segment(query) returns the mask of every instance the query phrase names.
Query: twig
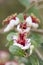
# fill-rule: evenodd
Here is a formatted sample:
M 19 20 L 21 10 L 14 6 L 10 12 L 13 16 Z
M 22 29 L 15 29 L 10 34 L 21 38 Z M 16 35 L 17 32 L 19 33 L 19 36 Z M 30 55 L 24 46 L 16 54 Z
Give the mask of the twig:
M 35 51 L 39 58 L 43 61 L 43 56 L 38 49 L 35 49 Z
M 4 32 L 4 28 L 0 29 L 0 34 L 3 34 Z
M 43 29 L 31 29 L 31 31 L 41 34 L 43 34 Z

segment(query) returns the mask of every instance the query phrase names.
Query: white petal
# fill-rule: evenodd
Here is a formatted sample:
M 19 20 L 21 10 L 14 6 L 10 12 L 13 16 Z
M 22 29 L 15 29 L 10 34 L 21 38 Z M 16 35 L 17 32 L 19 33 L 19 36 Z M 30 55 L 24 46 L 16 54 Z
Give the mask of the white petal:
M 16 20 L 15 25 L 17 25 L 20 21 L 18 17 L 16 17 Z
M 34 28 L 38 28 L 39 26 L 39 24 L 37 23 L 32 23 L 32 27 Z
M 20 25 L 19 26 L 18 24 L 17 29 L 18 32 L 22 32 L 22 28 L 21 30 Z
M 5 27 L 4 32 L 7 32 L 12 29 L 10 25 L 8 24 L 6 28 Z
M 31 43 L 27 43 L 26 45 L 21 48 L 24 50 L 25 50 L 29 48 L 30 48 Z
M 32 19 L 31 16 L 27 17 L 26 19 L 27 25 L 28 23 L 31 27 L 32 23 Z
M 4 30 L 4 32 L 7 32 L 11 30 L 11 28 L 12 30 L 15 24 L 15 20 L 11 20 L 10 22 Z
M 13 18 L 10 22 L 12 25 L 13 26 L 18 24 L 19 22 L 19 18 L 17 16 L 15 21 Z M 13 23 L 12 24 L 12 22 L 13 22 Z
M 15 45 L 21 48 L 22 50 L 23 45 L 22 45 L 18 43 L 14 42 L 13 46 L 14 45 Z
M 13 26 L 18 24 L 20 22 L 18 17 L 17 16 L 15 21 L 13 18 L 10 22 L 10 24 L 11 22 Z M 14 23 L 12 23 L 12 22 L 13 22 Z
M 29 48 L 30 48 L 31 43 L 30 42 L 30 38 L 28 43 L 28 40 L 25 45 L 26 46 L 24 46 L 20 44 L 15 41 L 14 40 L 14 44 L 12 44 L 18 46 L 22 49 L 25 50 Z

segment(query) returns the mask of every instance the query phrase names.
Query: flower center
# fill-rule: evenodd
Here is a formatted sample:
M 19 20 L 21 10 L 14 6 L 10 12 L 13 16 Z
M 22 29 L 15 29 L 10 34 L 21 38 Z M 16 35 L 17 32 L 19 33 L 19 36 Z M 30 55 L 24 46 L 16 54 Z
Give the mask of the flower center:
M 26 43 L 25 39 L 20 39 L 16 42 L 18 43 L 24 46 L 25 46 L 25 41 Z
M 23 33 L 22 35 L 20 32 L 19 36 L 19 40 L 18 38 L 17 43 L 21 44 L 21 45 L 25 46 L 25 42 L 26 42 L 25 38 L 25 34 Z
M 20 26 L 20 28 L 25 29 L 27 28 L 27 23 L 21 23 Z

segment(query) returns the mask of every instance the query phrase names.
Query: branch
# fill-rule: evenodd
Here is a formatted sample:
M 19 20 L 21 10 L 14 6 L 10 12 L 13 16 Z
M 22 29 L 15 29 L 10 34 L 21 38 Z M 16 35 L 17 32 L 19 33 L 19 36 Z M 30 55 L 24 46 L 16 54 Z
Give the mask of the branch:
M 43 29 L 31 29 L 31 31 L 41 34 L 43 34 Z
M 35 51 L 39 58 L 43 61 L 43 56 L 38 49 L 35 49 Z
M 4 32 L 4 28 L 0 29 L 0 34 L 3 34 Z

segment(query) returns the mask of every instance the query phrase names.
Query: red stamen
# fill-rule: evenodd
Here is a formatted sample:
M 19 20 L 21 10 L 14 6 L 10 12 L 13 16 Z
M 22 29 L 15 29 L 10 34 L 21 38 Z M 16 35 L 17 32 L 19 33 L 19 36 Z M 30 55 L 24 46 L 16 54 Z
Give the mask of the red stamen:
M 24 39 L 20 39 L 16 42 L 18 43 L 24 46 L 25 46 L 25 44 L 26 40 Z
M 27 28 L 27 24 L 25 22 L 23 25 L 23 29 L 26 29 Z
M 27 28 L 27 24 L 25 23 L 21 23 L 20 26 L 20 28 L 25 29 Z
M 21 44 L 21 45 L 25 46 L 25 41 L 26 43 L 25 37 L 25 33 L 21 34 L 20 32 L 19 36 L 19 40 L 18 38 L 17 43 Z
M 25 34 L 27 33 L 19 33 L 19 37 L 20 39 L 24 39 L 25 38 Z
M 16 16 L 12 18 L 12 19 L 16 20 Z

